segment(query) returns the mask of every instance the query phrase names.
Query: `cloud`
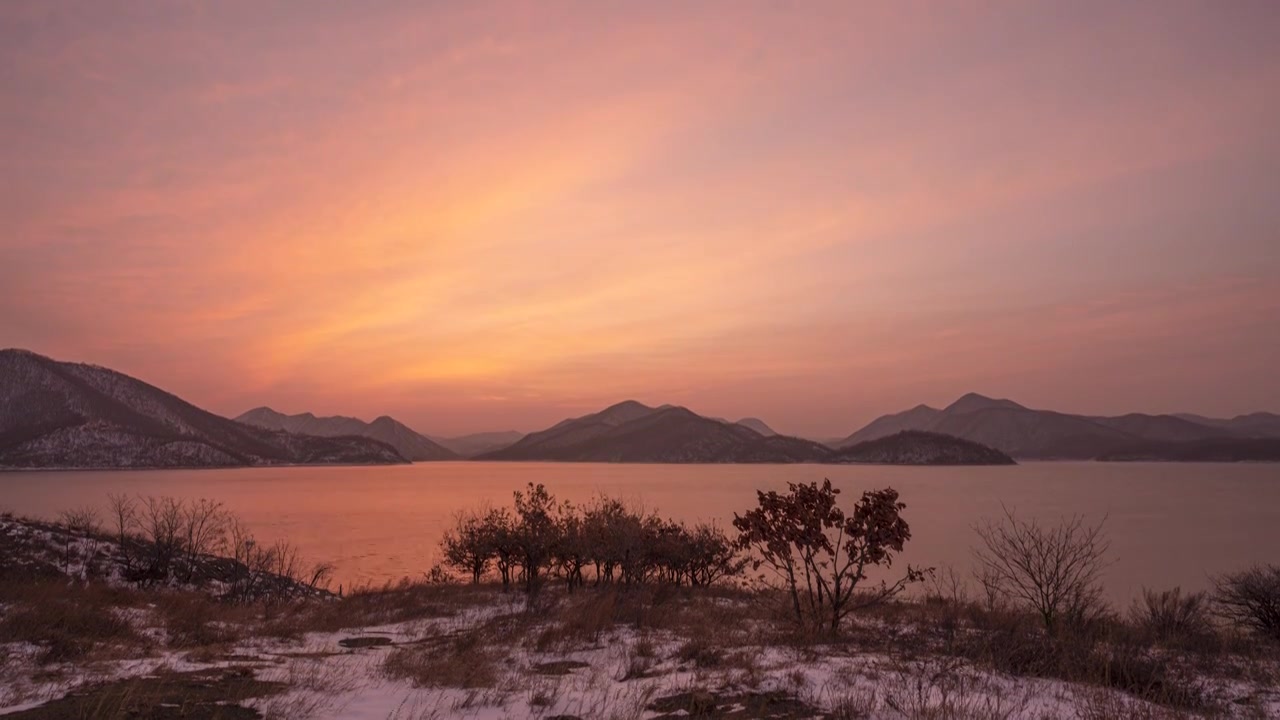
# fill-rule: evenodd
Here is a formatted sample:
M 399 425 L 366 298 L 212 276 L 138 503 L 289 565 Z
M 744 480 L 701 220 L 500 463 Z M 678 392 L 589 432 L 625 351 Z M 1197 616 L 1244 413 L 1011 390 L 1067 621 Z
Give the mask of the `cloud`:
M 1257 369 L 1277 348 L 1251 339 L 1271 319 L 1278 212 L 1264 191 L 1280 180 L 1273 128 L 1280 123 L 1280 60 L 1270 51 L 1274 14 L 1171 4 L 1161 15 L 1110 5 L 897 8 L 846 3 L 568 6 L 515 3 L 449 5 L 385 2 L 358 9 L 328 2 L 293 9 L 236 3 L 58 11 L 3 7 L 0 132 L 14 147 L 0 159 L 0 211 L 11 229 L 0 241 L 0 342 L 120 367 L 229 414 L 262 403 L 373 416 L 393 409 L 442 433 L 486 428 L 496 413 L 528 429 L 567 410 L 631 396 L 692 404 L 718 415 L 754 414 L 804 432 L 841 432 L 855 419 L 1001 382 L 1025 398 L 1242 411 L 1279 400 Z M 1080 367 L 1129 369 L 1165 383 L 1106 380 L 1106 394 L 1077 386 Z

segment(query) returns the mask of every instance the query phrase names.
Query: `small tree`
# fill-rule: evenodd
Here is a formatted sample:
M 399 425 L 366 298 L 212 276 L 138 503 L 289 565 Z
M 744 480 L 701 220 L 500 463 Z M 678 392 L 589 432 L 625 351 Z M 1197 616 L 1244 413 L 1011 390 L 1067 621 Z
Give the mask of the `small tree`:
M 514 542 L 518 550 L 518 561 L 524 574 L 526 592 L 536 592 L 540 586 L 542 568 L 549 564 L 558 536 L 557 509 L 555 499 L 542 484 L 529 484 L 526 492 L 513 492 L 517 523 L 514 532 Z
M 1055 634 L 1064 622 L 1080 622 L 1100 613 L 1103 607 L 1100 579 L 1109 545 L 1102 533 L 1104 520 L 1093 526 L 1085 525 L 1082 517 L 1075 516 L 1050 527 L 1017 518 L 1013 511 L 1005 507 L 1003 520 L 996 522 L 988 520 L 974 527 L 983 545 L 973 551 L 976 564 L 975 574 L 991 597 L 1005 597 L 1030 607 L 1039 615 L 1048 634 Z
M 490 542 L 495 566 L 498 571 L 504 592 L 509 590 L 512 577 L 512 571 L 518 562 L 520 550 L 514 522 L 509 512 L 504 508 L 495 508 L 485 514 L 483 523 L 486 534 Z
M 1213 599 L 1217 614 L 1234 624 L 1275 640 L 1280 640 L 1280 565 L 1257 565 L 1246 570 L 1216 578 Z
M 109 510 L 109 519 L 112 524 L 112 530 L 117 544 L 126 576 L 132 576 L 135 571 L 136 560 L 131 541 L 137 521 L 137 504 L 132 498 L 123 494 L 108 494 Z
M 556 539 L 552 551 L 554 562 L 564 574 L 568 591 L 571 592 L 584 584 L 582 571 L 588 560 L 590 549 L 586 538 L 584 518 L 571 503 L 567 502 L 560 508 Z
M 470 575 L 474 584 L 478 584 L 496 554 L 495 541 L 495 527 L 486 521 L 486 517 L 473 513 L 460 513 L 456 519 L 455 527 L 446 532 L 441 542 L 442 553 L 446 564 Z
M 689 535 L 689 542 L 693 545 L 692 561 L 689 571 L 690 585 L 710 586 L 724 579 L 739 576 L 749 562 L 749 558 L 740 556 L 731 538 L 718 526 L 710 524 L 698 524 Z
M 898 501 L 898 493 L 891 488 L 865 492 L 848 516 L 837 505 L 838 490 L 826 479 L 822 485 L 789 483 L 789 494 L 757 492 L 759 506 L 743 515 L 735 515 L 734 526 L 739 532 L 737 547 L 752 552 L 754 568 L 768 567 L 788 592 L 797 621 L 836 634 L 844 618 L 855 610 L 882 601 L 904 590 L 907 584 L 921 580 L 928 571 L 908 567 L 905 576 L 891 584 L 884 582 L 869 592 L 859 586 L 866 578 L 868 569 L 880 565 L 891 566 L 894 554 L 902 551 L 911 531 L 900 513 L 906 505 Z

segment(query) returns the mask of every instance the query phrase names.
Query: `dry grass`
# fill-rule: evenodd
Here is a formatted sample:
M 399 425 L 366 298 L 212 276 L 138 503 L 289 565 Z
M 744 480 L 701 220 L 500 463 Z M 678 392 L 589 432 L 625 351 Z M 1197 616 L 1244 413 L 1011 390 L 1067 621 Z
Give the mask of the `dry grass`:
M 248 633 L 256 617 L 252 608 L 221 603 L 199 593 L 191 592 L 163 593 L 156 602 L 157 616 L 167 633 L 169 646 L 176 648 L 207 648 L 227 645 L 235 642 Z
M 466 689 L 496 687 L 498 679 L 498 664 L 502 653 L 486 643 L 481 632 L 466 632 L 437 644 L 411 646 L 397 648 L 388 655 L 382 665 L 382 671 L 388 678 L 409 680 L 415 687 L 448 687 Z
M 554 654 L 604 648 L 625 627 L 627 643 L 606 672 L 617 682 L 645 678 L 674 669 L 757 693 L 780 682 L 794 696 L 819 693 L 834 718 L 853 718 L 889 711 L 906 717 L 985 720 L 1016 716 L 1021 697 L 989 681 L 993 674 L 1063 680 L 1095 687 L 1097 693 L 1080 695 L 1082 717 L 1104 717 L 1122 706 L 1135 717 L 1164 718 L 1220 712 L 1231 699 L 1202 684 L 1202 678 L 1237 678 L 1258 686 L 1276 685 L 1280 648 L 1211 626 L 1182 633 L 1132 617 L 1112 617 L 1050 637 L 1034 616 L 945 597 L 887 604 L 859 614 L 839 639 L 797 632 L 774 594 L 655 586 L 584 588 L 571 594 L 550 587 L 532 599 L 491 586 L 407 584 L 355 592 L 345 597 L 273 606 L 227 604 L 191 592 L 111 590 L 98 586 L 34 580 L 0 584 L 0 642 L 30 641 L 42 647 L 41 663 L 88 661 L 108 652 L 146 652 L 149 644 L 124 618 L 162 630 L 168 647 L 185 649 L 192 661 L 222 660 L 237 641 L 264 636 L 295 638 L 306 634 L 402 623 L 429 636 L 377 652 L 381 674 L 422 687 L 463 689 L 468 703 L 485 704 L 500 696 L 522 697 L 534 707 L 563 707 L 562 682 L 540 673 L 539 667 L 556 665 Z M 761 644 L 784 647 L 800 661 L 824 662 L 852 654 L 872 653 L 893 658 L 900 664 L 877 679 L 878 689 L 809 687 L 804 672 L 789 681 L 782 670 L 759 666 Z M 309 703 L 325 702 L 318 690 L 308 698 L 292 692 L 272 699 L 269 717 L 290 717 Z M 532 659 L 533 669 L 509 666 L 513 647 L 554 657 Z M 649 683 L 626 683 L 638 692 Z
M 399 584 L 357 589 L 340 598 L 294 603 L 275 608 L 261 629 L 262 634 L 272 637 L 293 638 L 308 632 L 333 632 L 353 628 L 456 616 L 465 610 L 493 603 L 501 594 L 495 585 L 467 585 L 411 583 L 406 581 Z
M 137 718 L 182 718 L 186 720 L 249 720 L 260 717 L 258 713 L 237 703 L 284 691 L 284 685 L 255 679 L 250 671 L 239 667 L 186 673 L 161 673 L 151 677 L 127 679 L 80 689 L 58 700 L 30 709 L 6 715 L 6 719 L 19 720 L 133 720 Z
M 41 647 L 38 663 L 47 664 L 81 660 L 98 651 L 115 652 L 142 643 L 132 625 L 117 610 L 131 599 L 131 595 L 96 586 L 84 586 L 62 582 L 37 581 L 30 583 L 0 583 L 4 588 L 2 599 L 5 605 L 0 622 L 0 643 L 27 642 Z

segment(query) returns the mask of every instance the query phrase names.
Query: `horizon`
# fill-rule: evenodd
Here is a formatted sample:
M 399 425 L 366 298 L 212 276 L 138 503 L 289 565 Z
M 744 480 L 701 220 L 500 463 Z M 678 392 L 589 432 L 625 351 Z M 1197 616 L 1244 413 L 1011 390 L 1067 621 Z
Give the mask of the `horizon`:
M 0 132 L 10 146 L 0 160 L 0 212 L 10 230 L 0 241 L 0 345 L 123 372 L 229 418 L 261 405 L 289 414 L 393 417 L 423 434 L 448 437 L 510 429 L 529 432 L 627 400 L 684 406 L 706 416 L 759 418 L 784 435 L 842 438 L 877 417 L 925 404 L 940 408 L 969 392 L 1080 415 L 1194 413 L 1217 418 L 1280 409 L 1280 207 L 1273 188 L 1280 187 L 1280 6 L 1273 3 L 953 7 L 746 3 L 694 7 L 380 3 L 366 4 L 126 6 L 91 3 L 0 5 Z
M 312 416 L 319 419 L 344 418 L 371 423 L 382 417 L 389 417 L 423 436 L 447 439 L 483 434 L 513 432 L 525 435 L 545 430 L 564 420 L 574 419 L 627 403 L 638 403 L 652 409 L 671 407 L 683 408 L 704 417 L 736 423 L 746 420 L 760 420 L 778 434 L 820 441 L 845 438 L 864 428 L 870 423 L 882 417 L 925 407 L 941 412 L 964 398 L 974 397 L 995 402 L 1013 402 L 1031 410 L 1060 412 L 1087 417 L 1103 417 L 1103 414 L 1037 406 L 1011 397 L 974 391 L 968 391 L 943 402 L 920 402 L 909 406 L 877 413 L 846 432 L 803 434 L 790 432 L 758 414 L 728 416 L 691 407 L 680 403 L 656 402 L 632 397 L 610 401 L 601 406 L 585 408 L 570 415 L 557 417 L 533 428 L 497 427 L 451 434 L 420 427 L 389 414 L 364 416 L 338 411 L 329 412 L 306 409 L 286 410 L 264 404 L 232 412 L 216 413 L 232 420 L 256 410 L 265 410 L 285 416 Z M 1163 413 L 1150 413 L 1139 410 L 1129 410 L 1116 415 L 1134 414 L 1147 415 L 1179 415 L 1186 414 L 1215 419 L 1213 415 L 1186 410 Z M 1261 414 L 1277 414 L 1265 407 L 1216 419 L 1222 419 Z M 210 409 L 169 388 L 159 387 L 162 391 L 173 393 L 181 399 L 205 410 Z M 46 357 L 41 353 L 25 348 L 0 348 L 0 352 L 9 351 L 27 352 Z M 48 358 L 60 362 L 79 362 L 90 365 L 100 365 L 96 363 L 58 358 Z M 148 383 L 147 378 L 134 378 Z M 105 368 L 119 373 L 117 368 Z

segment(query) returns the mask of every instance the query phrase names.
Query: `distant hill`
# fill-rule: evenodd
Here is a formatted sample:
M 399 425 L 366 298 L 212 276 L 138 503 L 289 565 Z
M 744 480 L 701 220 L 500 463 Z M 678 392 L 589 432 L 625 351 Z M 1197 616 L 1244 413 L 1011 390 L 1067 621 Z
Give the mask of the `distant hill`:
M 906 411 L 879 417 L 863 428 L 844 439 L 836 441 L 832 446 L 839 448 L 874 440 L 896 434 L 905 430 L 919 429 L 927 426 L 943 412 L 923 404 Z
M 735 424 L 749 428 L 762 435 L 767 437 L 779 434 L 762 420 L 752 417 L 739 419 Z
M 412 461 L 458 460 L 459 455 L 411 429 L 389 416 L 381 416 L 368 423 L 352 417 L 338 416 L 318 417 L 309 412 L 295 415 L 286 415 L 267 407 L 259 407 L 246 412 L 234 419 L 239 422 L 263 428 L 297 434 L 325 437 L 350 436 L 368 437 L 388 444 L 395 448 L 400 455 Z
M 1147 440 L 1159 442 L 1185 442 L 1229 437 L 1233 436 L 1233 432 L 1225 427 L 1216 427 L 1194 422 L 1172 415 L 1155 415 L 1133 413 L 1115 417 L 1096 417 L 1088 418 L 1101 425 Z
M 463 457 L 472 457 L 508 447 L 523 438 L 525 434 L 515 431 L 499 431 L 497 432 L 485 432 L 455 437 L 428 436 L 431 440 Z
M 767 437 L 746 426 L 701 416 L 683 407 L 666 406 L 655 408 L 633 401 L 626 401 L 592 414 L 563 421 L 545 430 L 529 434 L 510 447 L 479 456 L 483 460 L 545 460 L 591 462 L 712 463 L 773 463 L 822 462 L 830 451 L 811 441 L 777 435 Z
M 368 438 L 350 437 L 327 438 L 291 434 L 253 427 L 212 414 L 145 382 L 99 366 L 57 361 L 28 351 L 0 349 L 0 466 L 22 468 L 118 468 L 215 467 L 282 464 L 339 463 L 402 463 L 406 460 L 391 446 Z
M 1280 415 L 1266 412 L 1257 412 L 1244 415 L 1239 415 L 1229 419 L 1212 418 L 1191 414 L 1176 414 L 1175 417 L 1202 425 L 1224 429 L 1244 437 L 1280 437 Z
M 976 442 L 994 448 L 1014 457 L 1048 459 L 1094 459 L 1115 456 L 1140 449 L 1152 452 L 1157 448 L 1172 459 L 1169 445 L 1236 438 L 1246 435 L 1263 436 L 1270 431 L 1270 413 L 1259 413 L 1230 420 L 1216 421 L 1190 416 L 1132 414 L 1115 417 L 1090 417 L 1029 408 L 1009 400 L 995 399 L 970 392 L 941 411 L 922 405 L 907 411 L 880 417 L 833 446 L 843 448 L 884 437 L 907 429 L 939 433 Z
M 1016 464 L 1012 457 L 995 449 L 970 441 L 942 434 L 913 430 L 906 430 L 889 436 L 856 444 L 839 450 L 830 456 L 829 462 L 905 465 L 1007 465 Z
M 1280 462 L 1280 438 L 1230 437 L 1174 443 L 1151 443 L 1135 446 L 1104 455 L 1097 459 L 1109 461 L 1168 461 L 1191 462 Z

